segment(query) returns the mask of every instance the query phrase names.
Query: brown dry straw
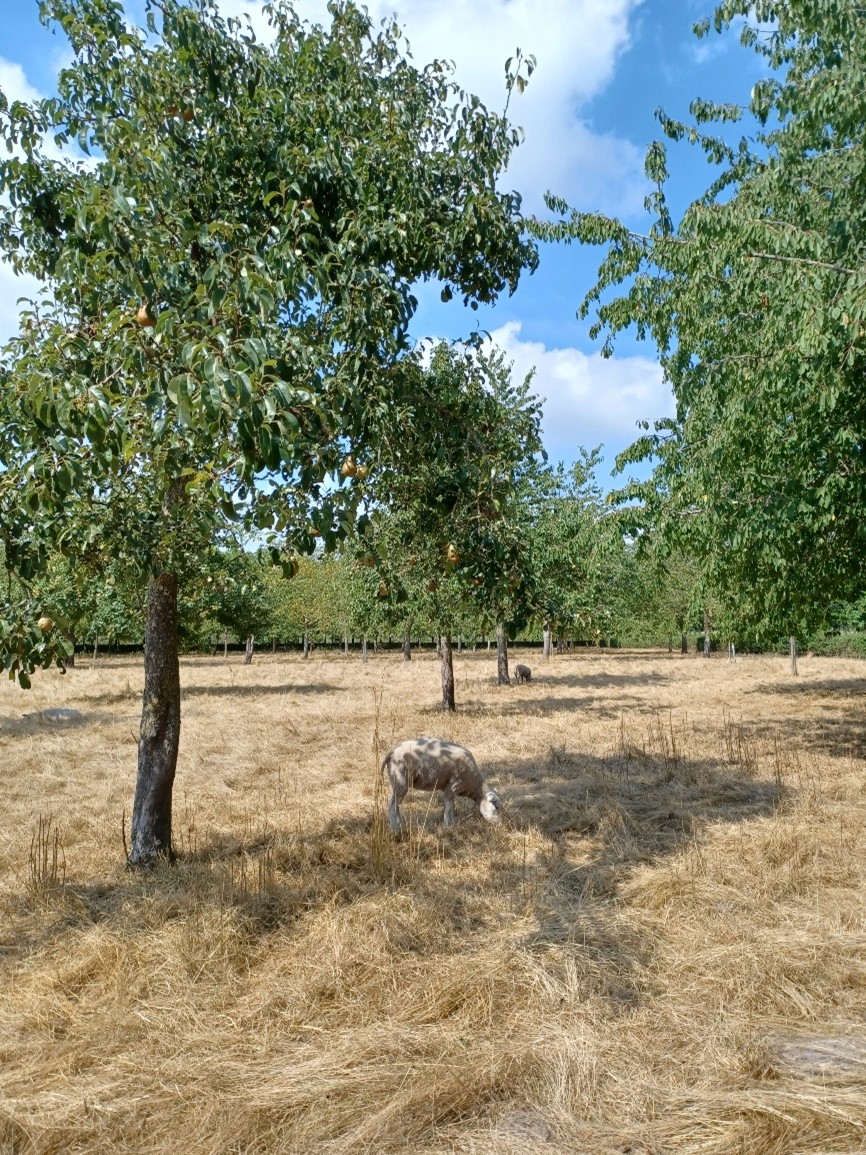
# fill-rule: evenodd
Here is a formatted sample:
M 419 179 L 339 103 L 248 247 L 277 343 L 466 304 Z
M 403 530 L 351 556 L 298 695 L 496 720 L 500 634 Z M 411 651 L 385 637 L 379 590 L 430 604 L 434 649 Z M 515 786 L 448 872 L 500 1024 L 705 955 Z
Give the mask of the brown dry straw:
M 132 660 L 103 658 L 60 677 L 42 674 L 27 697 L 10 684 L 0 686 L 4 818 L 0 849 L 0 1152 L 243 1153 L 573 1153 L 817 1155 L 866 1147 L 866 857 L 862 706 L 865 668 L 852 660 L 803 658 L 795 681 L 784 657 L 742 657 L 736 664 L 669 654 L 589 651 L 534 662 L 531 685 L 496 687 L 495 658 L 466 651 L 454 657 L 461 708 L 453 718 L 439 713 L 436 659 L 371 654 L 369 662 L 261 655 L 248 667 L 200 657 L 183 661 L 184 716 L 175 804 L 177 863 L 142 878 L 124 870 L 119 826 L 132 792 L 141 668 Z M 408 832 L 395 841 L 387 830 L 380 757 L 398 739 L 431 733 L 468 745 L 505 802 L 506 822 L 493 829 L 462 799 L 455 829 L 443 831 L 438 799 L 410 792 L 403 806 Z M 46 725 L 21 713 L 68 705 L 82 714 L 74 725 Z

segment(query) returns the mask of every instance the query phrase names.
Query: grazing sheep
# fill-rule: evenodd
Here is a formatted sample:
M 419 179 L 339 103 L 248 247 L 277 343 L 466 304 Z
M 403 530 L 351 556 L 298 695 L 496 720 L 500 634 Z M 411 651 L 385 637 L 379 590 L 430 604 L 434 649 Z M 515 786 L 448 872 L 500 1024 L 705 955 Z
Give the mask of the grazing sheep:
M 523 664 L 517 664 L 514 669 L 515 678 L 518 683 L 530 682 L 532 678 L 531 669 L 527 666 Z
M 389 806 L 389 821 L 392 832 L 398 833 L 401 828 L 399 805 L 410 787 L 427 791 L 442 790 L 444 798 L 443 821 L 447 828 L 454 824 L 454 800 L 457 795 L 468 797 L 478 803 L 481 814 L 487 821 L 496 822 L 500 819 L 501 801 L 497 793 L 485 782 L 470 751 L 464 747 L 441 739 L 431 738 L 418 738 L 404 741 L 392 748 L 384 758 L 382 768 L 392 788 Z

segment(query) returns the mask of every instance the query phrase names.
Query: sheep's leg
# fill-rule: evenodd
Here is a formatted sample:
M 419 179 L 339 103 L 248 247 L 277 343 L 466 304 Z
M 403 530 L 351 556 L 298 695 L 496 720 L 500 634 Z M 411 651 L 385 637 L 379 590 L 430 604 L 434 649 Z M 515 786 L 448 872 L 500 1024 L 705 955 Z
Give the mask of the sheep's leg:
M 391 832 L 397 835 L 401 830 L 401 819 L 399 809 L 399 800 L 397 794 L 396 785 L 392 790 L 389 805 L 389 821 Z
M 446 789 L 443 793 L 444 798 L 443 815 L 443 823 L 445 827 L 450 827 L 454 825 L 454 794 Z

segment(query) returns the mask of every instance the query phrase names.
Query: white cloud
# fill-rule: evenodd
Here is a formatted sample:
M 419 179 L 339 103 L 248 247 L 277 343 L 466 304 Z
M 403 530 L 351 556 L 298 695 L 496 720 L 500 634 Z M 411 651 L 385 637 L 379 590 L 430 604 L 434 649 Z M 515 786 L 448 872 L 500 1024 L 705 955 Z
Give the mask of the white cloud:
M 640 419 L 654 420 L 675 413 L 670 387 L 664 381 L 660 365 L 652 359 L 640 356 L 603 358 L 600 353 L 587 354 L 573 347 L 548 349 L 543 343 L 520 339 L 521 321 L 510 321 L 491 333 L 491 339 L 513 362 L 513 378 L 522 379 L 535 368 L 532 390 L 544 399 L 543 433 L 545 445 L 552 459 L 573 460 L 580 445 L 590 448 L 602 442 L 609 451 L 617 452 L 638 437 L 636 424 Z
M 18 64 L 0 56 L 0 88 L 6 96 L 10 103 L 14 101 L 30 102 L 41 98 L 41 94 L 28 81 L 22 67 Z
M 526 139 L 513 158 L 507 181 L 524 194 L 527 211 L 541 211 L 543 193 L 550 189 L 581 208 L 595 207 L 602 194 L 609 213 L 628 213 L 640 209 L 646 187 L 640 150 L 627 141 L 592 133 L 580 111 L 609 83 L 618 58 L 629 44 L 629 18 L 642 0 L 550 0 L 542 7 L 532 0 L 370 0 L 367 5 L 374 24 L 395 14 L 419 66 L 435 58 L 455 61 L 457 83 L 480 97 L 491 109 L 502 111 L 506 99 L 504 63 L 518 49 L 537 58 L 537 69 L 523 95 L 513 95 L 508 117 L 526 130 Z M 221 11 L 228 16 L 249 12 L 258 35 L 268 38 L 261 4 L 246 0 L 222 0 Z M 324 0 L 298 0 L 297 9 L 302 18 L 327 25 L 329 19 Z

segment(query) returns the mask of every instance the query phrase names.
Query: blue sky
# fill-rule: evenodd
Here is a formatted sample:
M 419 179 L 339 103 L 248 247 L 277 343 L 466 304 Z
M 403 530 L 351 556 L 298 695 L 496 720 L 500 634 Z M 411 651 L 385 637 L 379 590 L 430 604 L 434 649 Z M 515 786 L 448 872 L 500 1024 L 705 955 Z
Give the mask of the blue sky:
M 378 20 L 395 12 L 419 64 L 436 57 L 454 60 L 458 82 L 496 109 L 504 104 L 504 63 L 517 47 L 537 58 L 537 68 L 525 93 L 512 99 L 509 116 L 527 132 L 505 181 L 522 193 L 527 211 L 543 211 L 543 193 L 549 188 L 579 208 L 617 214 L 638 230 L 645 224 L 643 158 L 646 146 L 660 135 L 653 113 L 657 106 L 684 118 L 695 96 L 745 104 L 762 66 L 754 54 L 740 47 L 735 33 L 696 40 L 691 25 L 712 12 L 705 0 L 415 0 L 367 0 L 371 15 Z M 604 362 L 575 311 L 592 281 L 602 251 L 570 246 L 544 246 L 539 271 L 522 281 L 515 295 L 475 314 L 454 303 L 442 305 L 436 286 L 421 286 L 414 335 L 457 338 L 477 326 L 490 332 L 513 360 L 516 374 L 535 368 L 535 390 L 545 398 L 544 436 L 551 459 L 574 460 L 579 445 L 605 445 L 605 470 L 635 435 L 637 421 L 670 414 L 673 406 L 652 349 L 624 336 L 613 358 Z M 58 69 L 69 60 L 67 43 L 39 25 L 36 0 L 0 0 L 0 86 L 10 98 L 26 99 L 52 92 Z M 671 147 L 673 207 L 679 211 L 708 185 L 712 173 L 698 151 L 683 145 Z M 0 341 L 16 329 L 16 298 L 29 290 L 0 265 Z M 263 35 L 267 32 L 256 0 L 222 0 L 220 6 L 228 15 L 248 11 Z M 299 14 L 318 21 L 326 20 L 325 0 L 297 0 Z M 140 3 L 131 0 L 128 11 L 140 17 Z M 599 479 L 605 487 L 614 484 L 606 474 Z

